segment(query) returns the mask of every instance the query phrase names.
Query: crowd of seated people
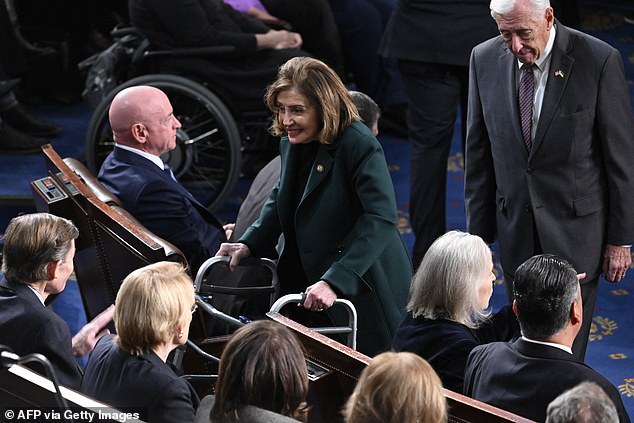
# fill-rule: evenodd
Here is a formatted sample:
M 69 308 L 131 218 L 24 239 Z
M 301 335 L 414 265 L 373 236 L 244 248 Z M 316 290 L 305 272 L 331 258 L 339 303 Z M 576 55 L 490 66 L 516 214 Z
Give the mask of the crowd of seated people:
M 110 308 L 72 340 L 65 323 L 43 305 L 48 296 L 60 292 L 73 269 L 74 240 L 79 233 L 71 221 L 45 213 L 35 213 L 14 218 L 5 235 L 3 271 L 6 279 L 0 282 L 0 343 L 10 346 L 17 354 L 43 353 L 51 360 L 63 385 L 78 388 L 87 395 L 115 407 L 138 413 L 142 420 L 153 422 L 190 421 L 218 423 L 227 422 L 278 422 L 307 421 L 311 405 L 308 401 L 308 374 L 303 350 L 297 338 L 282 324 L 266 320 L 251 322 L 233 334 L 223 352 L 214 394 L 200 401 L 195 391 L 168 359 L 170 352 L 186 342 L 196 304 L 192 279 L 180 263 L 160 262 L 137 269 L 124 279 L 114 305 L 115 336 L 102 329 L 114 315 Z M 517 269 L 514 308 L 523 336 L 512 343 L 500 342 L 483 343 L 480 332 L 496 318 L 484 317 L 492 286 L 490 253 L 478 237 L 456 231 L 439 238 L 422 261 L 420 271 L 432 271 L 443 276 L 443 265 L 465 275 L 466 287 L 453 287 L 476 297 L 477 307 L 468 309 L 472 321 L 456 322 L 454 316 L 443 312 L 429 320 L 433 323 L 424 329 L 427 338 L 411 344 L 419 355 L 408 352 L 388 352 L 377 355 L 363 372 L 341 415 L 348 423 L 416 421 L 415 415 L 427 422 L 446 422 L 448 410 L 441 386 L 452 389 L 455 380 L 464 377 L 464 391 L 467 395 L 537 421 L 581 421 L 589 412 L 607 414 L 606 421 L 630 422 L 617 391 L 606 379 L 572 356 L 570 347 L 580 325 L 581 305 L 577 272 L 563 259 L 550 255 L 534 256 Z M 605 394 L 592 394 L 593 400 L 588 402 L 587 385 L 568 393 L 563 392 L 586 380 L 594 381 Z M 83 376 L 72 356 L 92 352 Z M 448 344 L 446 348 L 427 354 L 422 344 Z M 455 298 L 448 284 L 438 284 L 441 296 Z M 452 327 L 460 342 L 447 342 L 447 327 Z M 513 321 L 501 325 L 497 335 L 514 327 Z M 415 280 L 411 300 L 420 292 Z M 460 263 L 454 259 L 461 256 L 472 257 Z M 426 267 L 433 257 L 437 267 Z M 468 356 L 465 374 L 464 355 Z M 478 329 L 468 327 L 477 322 Z

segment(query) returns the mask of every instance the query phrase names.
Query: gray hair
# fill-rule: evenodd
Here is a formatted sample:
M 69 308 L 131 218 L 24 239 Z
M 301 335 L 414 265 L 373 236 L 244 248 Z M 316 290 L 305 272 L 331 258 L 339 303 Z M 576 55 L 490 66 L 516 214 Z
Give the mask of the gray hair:
M 616 408 L 612 401 L 600 386 L 593 382 L 583 382 L 575 387 L 568 390 L 561 394 L 548 405 L 546 423 L 618 423 L 619 420 Z
M 575 301 L 579 300 L 579 285 L 575 270 L 569 262 L 558 256 L 550 254 L 542 254 L 531 257 L 517 268 L 513 285 L 513 295 L 516 305 L 518 321 L 523 335 L 533 340 L 545 340 L 558 332 L 566 326 L 570 320 L 570 308 Z
M 544 13 L 546 9 L 550 7 L 550 0 L 491 0 L 490 5 L 491 15 L 496 21 L 501 15 L 505 15 L 511 12 L 518 4 L 522 2 L 527 4 L 535 17 L 539 16 Z
M 490 315 L 490 311 L 482 310 L 478 295 L 478 284 L 486 270 L 487 262 L 491 256 L 491 252 L 488 247 L 480 237 L 459 231 L 451 231 L 436 239 L 425 255 L 413 279 L 410 289 L 410 299 L 407 306 L 407 311 L 411 312 L 414 317 L 422 316 L 428 319 L 438 319 L 443 318 L 463 324 L 471 328 L 475 328 Z
M 72 241 L 78 237 L 79 233 L 77 228 L 70 220 L 46 213 L 34 213 L 19 216 L 11 220 L 6 230 L 4 237 L 4 244 L 2 270 L 6 278 L 26 283 L 32 283 L 47 279 L 47 265 L 63 259 L 71 248 Z
M 372 130 L 375 128 L 381 115 L 380 109 L 376 102 L 369 96 L 364 93 L 357 91 L 352 91 L 351 89 L 350 93 L 352 100 L 356 107 L 363 123 Z

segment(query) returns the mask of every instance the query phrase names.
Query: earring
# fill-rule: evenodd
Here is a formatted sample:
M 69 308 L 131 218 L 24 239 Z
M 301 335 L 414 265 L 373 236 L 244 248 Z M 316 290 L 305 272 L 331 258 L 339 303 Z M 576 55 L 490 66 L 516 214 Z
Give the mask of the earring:
M 182 338 L 184 334 L 185 333 L 181 330 L 178 334 L 178 338 Z

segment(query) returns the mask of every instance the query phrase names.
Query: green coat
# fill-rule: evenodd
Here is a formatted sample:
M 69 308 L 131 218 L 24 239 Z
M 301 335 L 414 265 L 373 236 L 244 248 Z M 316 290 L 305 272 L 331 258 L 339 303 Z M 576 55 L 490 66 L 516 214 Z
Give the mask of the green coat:
M 339 297 L 350 299 L 358 310 L 358 350 L 371 356 L 389 349 L 393 335 L 404 315 L 412 272 L 411 261 L 397 228 L 397 211 L 393 187 L 381 145 L 364 124 L 355 121 L 333 144 L 320 144 L 301 200 L 294 214 L 291 184 L 297 162 L 296 150 L 286 137 L 281 138 L 280 149 L 282 163 L 280 180 L 267 201 L 258 220 L 250 227 L 241 239 L 260 255 L 271 257 L 276 256 L 275 247 L 279 235 L 294 224 L 302 267 L 311 284 L 321 280 L 327 281 Z M 282 248 L 278 267 L 295 265 L 286 262 Z

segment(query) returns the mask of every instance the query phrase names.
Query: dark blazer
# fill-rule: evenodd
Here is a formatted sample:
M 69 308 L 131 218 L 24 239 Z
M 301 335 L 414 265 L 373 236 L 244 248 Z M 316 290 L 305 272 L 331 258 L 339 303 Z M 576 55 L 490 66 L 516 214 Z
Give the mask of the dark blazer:
M 241 408 L 238 413 L 240 418 L 234 422 L 239 423 L 296 423 L 297 420 L 257 407 L 248 405 Z M 215 402 L 215 398 L 213 395 L 209 395 L 203 398 L 197 411 L 196 416 L 195 423 L 216 423 L 210 419 L 210 412 Z
M 468 231 L 490 242 L 499 239 L 502 265 L 506 274 L 512 275 L 517 266 L 535 253 L 534 232 L 538 233 L 542 251 L 561 255 L 570 261 L 578 272 L 586 272 L 588 280 L 595 279 L 599 273 L 604 244 L 623 245 L 634 243 L 634 168 L 631 163 L 634 152 L 632 116 L 621 56 L 617 50 L 601 41 L 556 22 L 556 34 L 541 112 L 532 149 L 528 152 L 522 140 L 517 101 L 516 77 L 517 61 L 499 36 L 474 47 L 471 58 L 465 178 L 465 195 Z
M 99 340 L 90 356 L 81 385 L 81 392 L 91 397 L 127 412 L 138 412 L 141 420 L 152 423 L 157 422 L 194 422 L 195 410 L 199 403 L 198 397 L 192 386 L 184 379 L 179 377 L 172 368 L 151 351 L 139 357 L 135 357 L 120 349 L 114 342 L 115 335 L 108 335 Z
M 478 329 L 473 330 L 462 324 L 444 319 L 438 319 L 432 320 L 421 317 L 413 318 L 410 312 L 400 325 L 392 342 L 392 346 L 395 351 L 405 351 L 414 353 L 427 360 L 440 377 L 444 387 L 458 393 L 463 393 L 464 371 L 469 353 L 478 345 L 496 341 L 505 341 L 519 335 L 519 326 L 510 306 L 506 306 L 492 317 Z
M 8 346 L 17 354 L 21 356 L 33 353 L 40 353 L 47 357 L 56 372 L 60 384 L 78 390 L 81 378 L 81 372 L 72 352 L 72 341 L 67 324 L 55 313 L 43 305 L 37 295 L 26 285 L 20 282 L 7 280 L 3 278 L 0 282 L 0 344 Z M 42 372 L 41 366 L 36 366 L 37 371 Z
M 380 52 L 383 56 L 406 60 L 462 66 L 467 66 L 472 46 L 497 34 L 496 22 L 491 18 L 488 0 L 439 1 L 435 0 L 398 0 L 391 18 L 384 32 Z
M 301 263 L 287 263 L 283 248 L 277 269 L 301 265 L 311 285 L 320 280 L 326 280 L 338 295 L 353 301 L 358 313 L 358 350 L 371 355 L 388 349 L 399 322 L 403 319 L 412 270 L 408 254 L 397 228 L 397 211 L 393 187 L 381 145 L 363 123 L 356 122 L 331 144 L 320 144 L 302 197 L 296 210 L 293 204 L 293 177 L 299 156 L 286 137 L 281 138 L 280 148 L 282 164 L 279 185 L 275 187 L 263 209 L 259 219 L 247 231 L 241 240 L 254 249 L 254 254 L 274 258 L 278 235 L 294 226 Z M 280 281 L 283 285 L 292 281 Z
M 215 254 L 220 244 L 226 240 L 222 226 L 218 220 L 180 184 L 172 179 L 168 172 L 162 170 L 148 159 L 120 148 L 115 148 L 107 157 L 102 166 L 98 176 L 99 181 L 122 201 L 124 208 L 129 212 L 153 233 L 173 244 L 185 254 L 194 273 L 203 261 Z
M 621 423 L 630 422 L 617 389 L 606 379 L 584 363 L 576 361 L 572 355 L 558 348 L 529 342 L 519 338 L 513 343 L 496 342 L 476 347 L 469 356 L 466 367 L 464 388 L 465 394 L 473 398 L 539 422 L 545 421 L 547 405 L 560 394 L 584 381 L 592 381 L 602 387 L 615 404 Z

